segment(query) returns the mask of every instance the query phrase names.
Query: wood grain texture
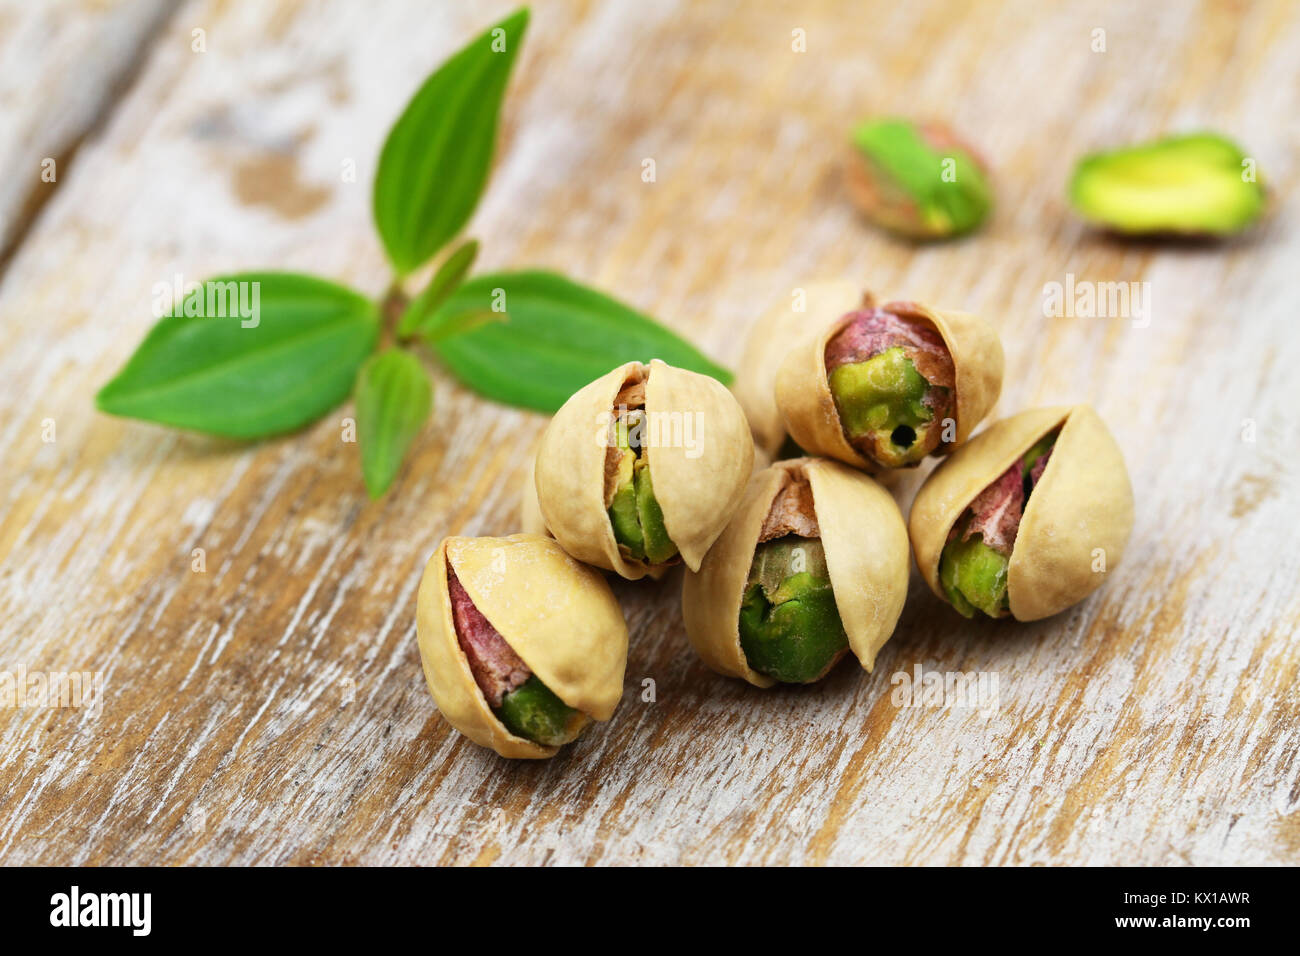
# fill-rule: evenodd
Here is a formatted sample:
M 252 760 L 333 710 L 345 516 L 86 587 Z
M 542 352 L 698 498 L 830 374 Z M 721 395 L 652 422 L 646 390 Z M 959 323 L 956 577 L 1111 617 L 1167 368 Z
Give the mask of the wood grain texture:
M 0 4 L 0 128 L 0 169 L 6 174 L 0 182 L 0 266 L 5 261 L 46 200 L 52 196 L 83 138 L 110 112 L 132 78 L 152 34 L 160 27 L 167 9 L 166 0 L 121 0 L 115 3 L 35 4 L 4 0 Z
M 1124 564 L 1090 601 L 1032 626 L 962 620 L 931 596 L 915 574 L 901 622 L 870 675 L 845 664 L 814 688 L 761 691 L 705 670 L 682 635 L 678 577 L 617 587 L 633 635 L 625 695 L 616 717 L 546 764 L 512 764 L 469 744 L 440 719 L 423 684 L 414 635 L 415 593 L 424 562 L 444 535 L 513 532 L 522 455 L 543 419 L 479 400 L 438 371 L 434 421 L 387 499 L 366 501 L 355 446 L 340 439 L 350 404 L 296 436 L 246 447 L 97 415 L 91 398 L 150 327 L 154 284 L 265 265 L 319 272 L 379 295 L 390 279 L 368 212 L 373 162 L 387 127 L 425 74 L 507 4 L 182 3 L 150 41 L 147 59 L 14 250 L 0 283 L 0 671 L 103 671 L 103 709 L 0 708 L 0 863 L 1293 863 L 1300 859 L 1300 591 L 1296 265 L 1300 23 L 1294 3 L 1279 2 L 1081 5 L 924 3 L 538 3 L 507 104 L 496 172 L 470 230 L 484 244 L 480 268 L 547 265 L 618 294 L 733 364 L 753 318 L 811 276 L 850 275 L 881 294 L 982 313 L 1002 332 L 1008 374 L 997 416 L 1035 404 L 1090 401 L 1125 449 L 1137 496 L 1137 523 Z M 1063 186 L 1079 153 L 1175 129 L 1218 128 L 1243 142 L 1278 189 L 1276 215 L 1246 239 L 1214 246 L 1120 243 L 1085 230 L 1066 208 Z M 838 164 L 851 120 L 882 111 L 948 119 L 993 161 L 999 207 L 983 233 L 953 244 L 914 248 L 872 232 L 849 207 Z M 1148 282 L 1151 320 L 1044 318 L 1043 285 L 1081 280 Z M 916 668 L 997 675 L 996 708 L 896 707 L 890 677 Z M 39 174 L 22 155 L 5 154 L 5 188 L 22 194 Z M 5 56 L 0 90 L 22 89 L 30 68 Z M 61 33 L 42 40 L 54 60 L 70 51 Z M 67 16 L 129 18 L 129 5 Z M 894 489 L 904 507 L 924 471 Z M 206 29 L 207 53 L 191 51 L 193 29 Z M 794 29 L 807 31 L 807 53 L 791 51 Z M 1106 30 L 1107 52 L 1091 51 L 1094 28 Z M 656 160 L 656 182 L 641 181 L 644 158 Z M 5 8 L 3 50 L 18 14 Z

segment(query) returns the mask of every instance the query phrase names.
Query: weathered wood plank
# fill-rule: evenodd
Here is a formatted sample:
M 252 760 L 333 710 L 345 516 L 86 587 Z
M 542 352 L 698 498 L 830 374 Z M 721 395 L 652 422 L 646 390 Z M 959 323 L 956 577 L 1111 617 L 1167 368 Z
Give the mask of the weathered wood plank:
M 0 268 L 42 207 L 53 193 L 82 139 L 99 123 L 127 85 L 151 35 L 159 28 L 170 6 L 163 0 L 123 0 L 113 3 L 35 4 L 5 0 L 0 6 L 0 132 L 0 168 L 5 174 L 0 183 Z
M 1062 194 L 1073 158 L 1088 148 L 1175 128 L 1211 125 L 1241 138 L 1276 183 L 1296 177 L 1300 20 L 1286 3 L 1048 8 L 1025 0 L 963 18 L 956 4 L 753 5 L 538 4 L 506 112 L 500 164 L 471 231 L 484 242 L 483 268 L 545 264 L 602 286 L 660 316 L 723 360 L 734 361 L 751 320 L 811 275 L 853 275 L 883 294 L 982 312 L 1002 330 L 1008 361 L 1000 415 L 1039 402 L 1092 401 L 1125 448 L 1138 498 L 1138 522 L 1125 563 L 1098 595 L 1059 618 L 1022 627 L 959 620 L 914 580 L 902 622 L 871 675 L 844 665 L 815 688 L 763 692 L 711 675 L 691 655 L 682 634 L 677 579 L 618 587 L 633 635 L 625 698 L 616 718 L 546 765 L 512 765 L 470 745 L 442 723 L 425 691 L 414 640 L 414 593 L 425 560 L 443 535 L 512 532 L 522 453 L 542 419 L 480 401 L 439 373 L 435 420 L 388 499 L 366 502 L 354 447 L 339 440 L 347 406 L 298 436 L 245 448 L 96 415 L 90 398 L 148 329 L 154 283 L 267 264 L 334 275 L 378 295 L 389 279 L 367 209 L 373 160 L 388 124 L 428 69 L 499 11 L 419 4 L 187 4 L 156 39 L 142 73 L 17 249 L 0 292 L 0 437 L 0 669 L 104 671 L 104 710 L 0 710 L 0 861 L 29 862 L 1277 863 L 1300 857 L 1300 675 L 1296 464 L 1299 339 L 1294 330 L 1295 199 L 1253 237 L 1219 247 L 1126 245 L 1090 234 L 1069 216 Z M 914 249 L 870 232 L 849 208 L 836 168 L 848 123 L 876 110 L 949 118 L 994 160 L 1000 204 L 988 231 L 962 243 Z M 1043 283 L 1076 279 L 1149 282 L 1150 320 L 1044 318 Z M 989 710 L 895 706 L 890 677 L 917 668 L 997 675 L 998 704 Z M 193 27 L 207 30 L 207 53 L 190 51 Z M 1107 53 L 1089 49 L 1096 27 L 1107 30 Z M 791 51 L 793 29 L 806 30 L 807 53 Z M 644 158 L 656 160 L 656 182 L 641 181 Z M 191 571 L 193 548 L 205 550 L 206 572 Z M 921 475 L 896 487 L 905 505 Z

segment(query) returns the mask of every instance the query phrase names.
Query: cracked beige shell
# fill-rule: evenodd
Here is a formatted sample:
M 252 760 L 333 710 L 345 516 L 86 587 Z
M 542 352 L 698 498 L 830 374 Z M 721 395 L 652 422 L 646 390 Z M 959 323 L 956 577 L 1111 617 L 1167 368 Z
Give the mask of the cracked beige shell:
M 527 463 L 520 489 L 520 528 L 524 533 L 550 536 L 546 525 L 538 501 L 535 477 L 535 467 L 536 457 L 535 453 L 527 456 Z
M 1107 573 L 1118 566 L 1134 522 L 1134 502 L 1129 476 L 1119 447 L 1103 421 L 1089 405 L 1032 409 L 995 423 L 957 451 L 931 474 L 915 497 L 909 517 L 909 532 L 918 568 L 933 592 L 947 602 L 939 578 L 939 563 L 949 532 L 974 498 L 1047 433 L 1061 426 L 1046 468 L 1026 504 L 1009 562 L 1007 590 L 1011 616 L 1024 622 L 1051 616 L 1081 601 L 1101 585 Z M 1104 556 L 1104 570 L 1093 570 L 1099 556 Z
M 776 375 L 775 400 L 788 434 L 810 455 L 824 455 L 870 472 L 886 470 L 883 466 L 861 454 L 848 443 L 832 396 L 825 364 L 827 342 L 849 322 L 849 312 L 874 304 L 870 295 L 845 295 L 838 305 L 827 302 L 821 323 L 821 335 L 803 339 L 782 363 Z M 968 313 L 933 310 L 913 302 L 890 302 L 881 307 L 897 316 L 930 326 L 942 337 L 954 364 L 956 400 L 954 441 L 936 450 L 949 450 L 963 443 L 994 405 L 1000 393 L 1004 364 L 1003 350 L 997 333 L 983 320 Z
M 753 433 L 756 446 L 772 459 L 778 454 L 787 437 L 786 427 L 777 405 L 775 391 L 777 373 L 786 358 L 801 339 L 813 336 L 820 332 L 826 316 L 837 315 L 861 306 L 865 297 L 859 286 L 849 280 L 840 279 L 806 283 L 792 292 L 791 301 L 783 300 L 762 315 L 752 328 L 733 383 L 732 390 L 745 413 Z M 802 291 L 802 311 L 795 311 L 793 297 L 795 291 Z
M 605 464 L 608 426 L 614 403 L 626 382 L 645 372 L 645 407 L 648 417 L 660 421 L 668 434 L 686 435 L 686 421 L 691 421 L 691 439 L 647 446 L 644 451 L 666 530 L 688 568 L 696 569 L 738 504 L 752 469 L 754 446 L 743 411 L 728 389 L 712 378 L 655 360 L 647 366 L 634 362 L 620 366 L 576 392 L 556 414 L 543 433 L 535 464 L 538 502 L 546 526 L 568 553 L 580 560 L 634 580 L 666 568 L 624 556 L 615 538 L 605 499 Z
M 423 668 L 430 691 L 445 720 L 470 739 L 508 758 L 548 758 L 559 750 L 513 735 L 496 717 L 476 682 L 457 638 L 446 574 L 448 560 L 473 603 L 535 675 L 567 705 L 598 721 L 609 720 L 621 697 L 629 637 L 621 609 L 602 574 L 569 557 L 552 538 L 519 533 L 508 537 L 446 537 L 426 566 L 417 597 L 417 633 Z
M 898 507 L 891 495 L 870 477 L 827 459 L 800 458 L 778 462 L 752 478 L 743 502 L 697 572 L 686 574 L 683 586 L 683 613 L 688 640 L 707 665 L 718 673 L 741 678 L 758 687 L 769 687 L 777 682 L 749 667 L 739 636 L 739 616 L 744 590 L 763 524 L 779 491 L 795 475 L 802 474 L 809 482 L 836 604 L 852 651 L 866 670 L 871 672 L 878 651 L 892 635 L 907 595 L 909 574 L 907 530 Z

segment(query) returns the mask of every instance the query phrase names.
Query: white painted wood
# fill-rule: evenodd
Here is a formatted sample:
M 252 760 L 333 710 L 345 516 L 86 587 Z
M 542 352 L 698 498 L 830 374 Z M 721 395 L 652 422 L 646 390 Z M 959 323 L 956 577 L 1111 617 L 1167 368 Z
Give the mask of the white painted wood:
M 169 7 L 165 0 L 123 0 L 113 3 L 29 3 L 18 0 L 3 0 L 0 4 L 0 138 L 0 255 L 9 250 L 66 173 L 74 148 L 112 106 L 146 48 L 149 37 L 161 24 Z

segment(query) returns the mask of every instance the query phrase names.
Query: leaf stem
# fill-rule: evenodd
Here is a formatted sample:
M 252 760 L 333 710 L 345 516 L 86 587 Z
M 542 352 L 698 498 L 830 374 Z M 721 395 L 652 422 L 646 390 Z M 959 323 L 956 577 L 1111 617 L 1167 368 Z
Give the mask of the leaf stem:
M 402 279 L 395 275 L 389 287 L 379 301 L 382 318 L 382 332 L 377 351 L 382 351 L 390 347 L 398 338 L 396 330 L 397 324 L 410 301 L 402 287 Z

